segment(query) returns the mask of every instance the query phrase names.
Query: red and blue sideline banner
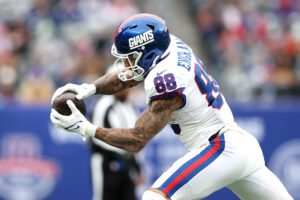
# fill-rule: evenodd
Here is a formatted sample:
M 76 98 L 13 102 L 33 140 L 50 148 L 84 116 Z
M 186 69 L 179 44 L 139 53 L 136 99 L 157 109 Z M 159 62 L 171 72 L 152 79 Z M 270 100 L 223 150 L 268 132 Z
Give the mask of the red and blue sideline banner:
M 92 192 L 89 163 L 90 155 L 88 145 L 84 143 L 79 135 L 66 132 L 53 126 L 49 118 L 51 108 L 45 107 L 25 107 L 16 104 L 0 108 L 0 200 L 13 199 L 32 199 L 57 200 L 70 199 L 79 200 L 92 198 Z M 252 105 L 231 105 L 237 123 L 256 137 L 259 141 L 262 147 L 267 165 L 283 182 L 295 200 L 300 200 L 300 153 L 299 149 L 300 143 L 300 106 L 291 105 L 283 102 L 266 106 Z M 170 128 L 166 128 L 151 141 L 138 156 L 140 160 L 146 181 L 144 189 L 149 188 L 156 179 L 180 157 L 188 151 Z M 213 156 L 208 156 L 200 162 L 194 163 L 193 168 L 182 168 L 176 173 L 183 173 L 187 177 L 191 178 L 196 171 L 201 169 L 212 159 L 217 159 L 218 152 L 222 146 L 222 141 L 220 137 L 220 142 L 212 143 L 207 151 L 213 151 Z M 204 199 L 206 200 L 223 199 L 239 200 L 229 189 L 223 189 Z M 184 181 L 171 177 L 162 187 L 162 191 L 171 195 Z M 141 191 L 138 198 L 140 200 Z

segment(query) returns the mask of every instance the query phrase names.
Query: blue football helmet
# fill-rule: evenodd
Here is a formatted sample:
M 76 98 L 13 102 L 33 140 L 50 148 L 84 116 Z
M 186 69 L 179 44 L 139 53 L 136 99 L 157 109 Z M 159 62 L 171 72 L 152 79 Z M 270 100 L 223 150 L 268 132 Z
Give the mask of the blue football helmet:
M 131 17 L 125 20 L 117 29 L 114 38 L 114 43 L 111 52 L 117 59 L 114 64 L 117 68 L 119 73 L 118 78 L 123 81 L 133 80 L 140 81 L 144 79 L 144 78 L 152 68 L 156 66 L 164 52 L 166 51 L 170 43 L 170 36 L 169 31 L 164 20 L 157 16 L 150 14 L 139 14 Z

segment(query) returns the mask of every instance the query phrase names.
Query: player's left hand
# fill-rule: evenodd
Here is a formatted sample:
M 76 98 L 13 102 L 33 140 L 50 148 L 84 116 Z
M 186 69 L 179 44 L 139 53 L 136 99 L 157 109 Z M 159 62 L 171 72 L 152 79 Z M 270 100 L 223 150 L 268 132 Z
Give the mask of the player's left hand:
M 88 136 L 94 136 L 96 131 L 97 127 L 89 122 L 85 117 L 76 107 L 74 103 L 70 100 L 69 101 L 68 99 L 67 104 L 71 110 L 71 115 L 67 116 L 66 115 L 62 115 L 59 113 L 54 109 L 52 109 L 50 116 L 52 123 L 56 125 L 58 127 L 66 130 L 70 132 L 75 132 L 80 134 L 84 139 Z

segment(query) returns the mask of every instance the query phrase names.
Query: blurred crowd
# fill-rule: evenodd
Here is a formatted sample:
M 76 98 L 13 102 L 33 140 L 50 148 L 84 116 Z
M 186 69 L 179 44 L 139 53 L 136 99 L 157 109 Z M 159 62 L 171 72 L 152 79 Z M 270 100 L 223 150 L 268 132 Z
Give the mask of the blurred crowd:
M 90 82 L 104 73 L 106 69 L 112 62 L 110 50 L 115 29 L 124 18 L 139 12 L 137 1 L 131 0 L 0 0 L 0 102 L 10 103 L 15 101 L 31 104 L 48 104 L 54 89 L 69 82 L 77 83 Z M 291 97 L 300 96 L 300 58 L 299 54 L 300 44 L 300 0 L 189 0 L 187 5 L 190 6 L 191 14 L 201 42 L 199 46 L 203 55 L 202 59 L 220 85 L 226 96 L 238 100 L 245 101 L 260 98 L 273 100 L 279 97 Z
M 273 100 L 279 98 L 300 96 L 300 56 L 299 52 L 300 48 L 300 0 L 253 0 L 249 1 L 243 0 L 190 0 L 189 3 L 193 19 L 197 25 L 199 37 L 201 37 L 203 55 L 205 55 L 204 62 L 217 80 L 221 86 L 226 96 L 239 100 L 244 101 L 256 99 L 264 99 Z
M 27 104 L 42 104 L 49 105 L 50 99 L 53 93 L 56 88 L 69 82 L 77 83 L 90 82 L 102 75 L 111 61 L 110 53 L 110 49 L 112 42 L 112 37 L 117 26 L 123 19 L 138 12 L 138 8 L 134 2 L 130 0 L 0 0 L 0 102 L 10 103 L 13 102 L 21 102 Z

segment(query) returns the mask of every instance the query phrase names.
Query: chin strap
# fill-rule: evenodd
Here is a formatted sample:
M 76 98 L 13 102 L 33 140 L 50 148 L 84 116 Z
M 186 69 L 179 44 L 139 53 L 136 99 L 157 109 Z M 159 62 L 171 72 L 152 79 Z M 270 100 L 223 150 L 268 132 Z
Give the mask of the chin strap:
M 159 56 L 156 56 L 156 57 L 153 62 L 151 66 L 147 72 L 148 73 L 143 74 L 142 77 L 143 75 L 143 79 L 147 76 L 150 71 L 158 64 L 156 63 L 159 58 Z
M 158 58 L 159 60 L 159 55 L 158 57 L 157 55 L 153 62 L 151 66 L 148 71 L 149 71 L 155 67 L 157 63 Z

